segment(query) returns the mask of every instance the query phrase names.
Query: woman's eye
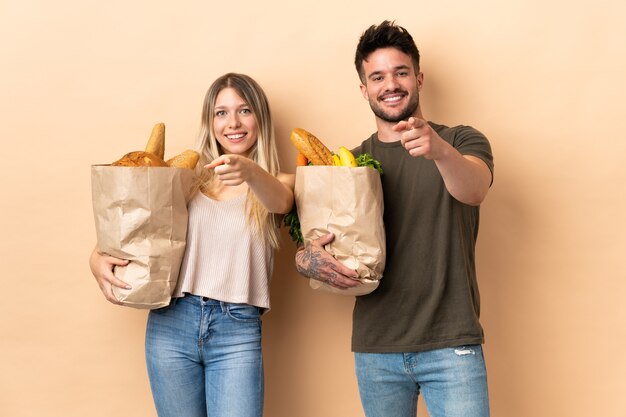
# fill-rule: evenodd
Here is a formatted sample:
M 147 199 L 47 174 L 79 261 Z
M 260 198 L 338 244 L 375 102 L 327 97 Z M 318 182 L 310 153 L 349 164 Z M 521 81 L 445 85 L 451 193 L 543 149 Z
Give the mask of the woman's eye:
M 216 112 L 216 116 L 217 116 L 221 117 L 226 115 L 226 112 L 222 110 Z
M 241 108 L 241 113 L 244 114 L 250 114 L 252 113 L 250 109 L 246 108 L 242 109 Z

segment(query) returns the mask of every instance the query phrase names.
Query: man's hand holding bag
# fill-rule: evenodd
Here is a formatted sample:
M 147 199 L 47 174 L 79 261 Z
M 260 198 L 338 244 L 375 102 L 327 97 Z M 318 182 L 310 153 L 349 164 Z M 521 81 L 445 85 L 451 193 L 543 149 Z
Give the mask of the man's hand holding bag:
M 334 155 L 315 137 L 302 129 L 293 129 L 291 140 L 298 149 L 313 165 L 298 166 L 296 173 L 295 195 L 298 217 L 304 242 L 309 242 L 329 233 L 334 233 L 335 239 L 323 248 L 347 267 L 356 271 L 362 284 L 348 289 L 339 289 L 317 280 L 310 279 L 310 286 L 314 289 L 319 289 L 343 295 L 362 295 L 370 293 L 376 289 L 383 274 L 385 262 L 385 236 L 383 218 L 383 196 L 380 178 L 380 166 L 367 155 L 360 162 L 367 161 L 366 166 L 359 166 L 357 161 L 347 149 L 342 147 L 339 155 Z

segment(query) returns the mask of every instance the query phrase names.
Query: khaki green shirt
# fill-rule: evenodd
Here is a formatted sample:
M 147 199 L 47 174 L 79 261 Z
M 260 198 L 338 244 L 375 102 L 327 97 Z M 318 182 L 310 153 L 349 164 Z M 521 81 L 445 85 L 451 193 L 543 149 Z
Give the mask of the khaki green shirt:
M 460 203 L 449 194 L 433 161 L 410 156 L 399 142 L 384 143 L 374 134 L 354 150 L 355 156 L 366 151 L 381 162 L 384 173 L 381 177 L 384 195 L 384 216 L 387 250 L 386 266 L 380 285 L 373 293 L 357 297 L 353 315 L 352 350 L 356 352 L 413 352 L 484 342 L 483 330 L 479 322 L 480 301 L 475 264 L 475 248 L 479 224 L 479 208 Z M 483 134 L 468 126 L 447 127 L 429 122 L 435 131 L 462 154 L 477 156 L 483 160 L 493 173 L 493 161 L 490 144 Z

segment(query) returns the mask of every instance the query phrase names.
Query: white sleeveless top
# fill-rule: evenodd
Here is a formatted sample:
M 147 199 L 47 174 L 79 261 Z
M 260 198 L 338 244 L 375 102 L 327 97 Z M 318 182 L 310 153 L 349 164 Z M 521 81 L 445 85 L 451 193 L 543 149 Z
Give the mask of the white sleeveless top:
M 181 297 L 186 293 L 206 297 L 225 302 L 249 304 L 266 309 L 270 309 L 269 286 L 272 273 L 274 252 L 270 244 L 247 223 L 245 206 L 246 202 L 246 194 L 224 201 L 214 200 L 199 192 L 193 197 L 188 206 L 189 215 L 186 248 L 174 297 Z

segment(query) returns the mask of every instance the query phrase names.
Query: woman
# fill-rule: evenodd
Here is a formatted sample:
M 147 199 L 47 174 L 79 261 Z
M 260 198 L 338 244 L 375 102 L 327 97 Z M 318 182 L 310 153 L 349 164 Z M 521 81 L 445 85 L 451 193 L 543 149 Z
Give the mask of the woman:
M 217 79 L 208 90 L 204 102 L 198 148 L 201 153 L 201 173 L 197 191 L 189 202 L 189 223 L 186 249 L 173 299 L 169 306 L 149 313 L 146 335 L 146 357 L 152 393 L 159 416 L 184 417 L 206 416 L 257 417 L 263 414 L 263 370 L 261 346 L 261 314 L 270 308 L 269 283 L 272 274 L 274 249 L 278 246 L 279 215 L 289 212 L 293 204 L 294 176 L 280 172 L 271 116 L 266 96 L 260 86 L 247 75 L 229 73 Z M 126 283 L 114 277 L 112 270 L 115 265 L 125 265 L 127 261 L 100 254 L 96 247 L 90 259 L 92 272 L 107 300 L 118 303 L 111 291 L 112 286 L 125 287 Z

